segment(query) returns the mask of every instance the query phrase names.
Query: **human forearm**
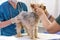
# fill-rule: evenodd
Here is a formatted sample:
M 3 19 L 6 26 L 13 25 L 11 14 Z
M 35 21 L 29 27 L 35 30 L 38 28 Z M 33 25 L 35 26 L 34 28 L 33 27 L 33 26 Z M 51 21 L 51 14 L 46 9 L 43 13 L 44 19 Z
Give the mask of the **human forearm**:
M 51 15 L 49 14 L 47 10 L 44 11 L 50 22 L 52 22 L 56 19 Z
M 45 14 L 43 14 L 41 18 L 44 28 L 50 33 L 55 33 L 59 31 L 60 31 L 60 26 L 56 23 L 55 19 L 53 22 L 50 22 Z
M 3 28 L 11 24 L 11 20 L 9 20 L 7 21 L 1 22 L 0 24 L 0 28 Z
M 42 14 L 41 19 L 42 22 L 44 27 L 47 29 L 51 28 L 49 26 L 51 23 L 48 19 L 46 15 L 44 14 Z

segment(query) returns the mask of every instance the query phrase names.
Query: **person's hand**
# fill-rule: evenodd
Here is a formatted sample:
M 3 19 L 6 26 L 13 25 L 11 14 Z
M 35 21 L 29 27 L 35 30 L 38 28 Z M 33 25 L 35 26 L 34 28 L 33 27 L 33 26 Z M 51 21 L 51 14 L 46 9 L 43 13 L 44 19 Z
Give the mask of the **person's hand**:
M 21 21 L 22 16 L 26 13 L 27 12 L 23 11 L 21 12 L 15 17 L 11 19 L 11 22 L 14 23 L 20 23 Z M 22 14 L 23 12 L 23 15 Z
M 43 9 L 38 6 L 40 5 L 35 4 L 31 4 L 31 6 L 34 12 L 37 13 L 39 14 L 37 15 L 41 15 L 45 12 L 44 11 Z
M 12 23 L 20 23 L 20 21 L 18 17 L 17 16 L 15 17 L 10 19 Z

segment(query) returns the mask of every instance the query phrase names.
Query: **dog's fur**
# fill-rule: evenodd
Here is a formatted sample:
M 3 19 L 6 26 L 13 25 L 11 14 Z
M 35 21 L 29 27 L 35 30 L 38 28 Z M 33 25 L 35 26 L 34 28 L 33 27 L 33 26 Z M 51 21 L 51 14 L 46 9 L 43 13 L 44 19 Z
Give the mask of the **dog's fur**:
M 22 12 L 20 13 L 20 17 L 19 18 L 20 18 L 19 20 L 20 20 L 20 23 L 16 24 L 17 25 L 16 30 L 17 30 L 17 37 L 21 37 L 22 35 L 21 35 L 21 28 L 22 28 L 22 25 L 26 30 L 29 36 L 32 38 L 37 38 L 37 33 L 39 32 L 37 31 L 38 29 L 37 28 L 39 27 L 37 26 L 40 20 L 40 15 L 37 15 L 38 13 L 35 13 L 35 4 L 31 4 L 32 9 L 34 9 L 33 12 Z M 39 5 L 40 8 L 42 8 L 42 6 L 44 11 L 46 10 L 46 7 L 45 6 Z M 37 5 L 38 6 L 38 5 Z
M 28 34 L 32 39 L 34 36 L 34 34 L 36 38 L 37 36 L 37 25 L 39 20 L 39 16 L 32 12 L 21 12 L 20 14 L 20 18 L 19 16 L 21 22 L 18 24 L 17 25 L 17 35 L 18 37 L 21 36 L 21 31 L 20 33 L 21 30 L 22 25 L 26 30 Z M 20 30 L 20 31 L 19 32 L 19 30 Z

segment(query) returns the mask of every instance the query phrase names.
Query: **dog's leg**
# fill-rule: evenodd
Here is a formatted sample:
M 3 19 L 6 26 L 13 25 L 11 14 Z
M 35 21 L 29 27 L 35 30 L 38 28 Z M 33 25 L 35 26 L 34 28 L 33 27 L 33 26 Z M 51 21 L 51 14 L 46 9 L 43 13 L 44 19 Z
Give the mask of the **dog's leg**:
M 30 34 L 27 27 L 24 26 L 25 29 L 29 37 Z
M 35 38 L 38 38 L 39 40 L 38 33 L 38 26 L 35 26 L 35 35 L 34 33 Z
M 37 28 L 38 27 L 34 26 L 32 27 L 28 30 L 30 35 L 31 39 L 33 39 L 37 38 Z
M 16 28 L 17 34 L 17 35 L 15 36 L 20 37 L 22 36 L 21 32 L 22 24 L 20 23 L 18 23 Z
M 30 35 L 28 31 L 27 29 L 27 31 L 28 37 Z
M 34 28 L 30 28 L 29 31 L 29 32 L 31 39 L 35 39 L 34 34 Z
M 34 33 L 35 37 L 36 39 L 37 37 L 37 32 L 38 34 L 37 26 L 35 26 L 35 35 Z

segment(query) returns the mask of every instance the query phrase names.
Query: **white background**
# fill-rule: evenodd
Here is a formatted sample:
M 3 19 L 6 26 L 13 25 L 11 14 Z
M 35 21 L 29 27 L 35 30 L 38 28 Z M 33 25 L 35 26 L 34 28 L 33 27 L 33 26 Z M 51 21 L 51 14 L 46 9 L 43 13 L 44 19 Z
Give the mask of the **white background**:
M 42 3 L 46 5 L 48 12 L 54 16 L 55 18 L 59 15 L 60 11 L 59 13 L 60 9 L 59 6 L 60 8 L 59 2 L 60 4 L 60 0 L 18 0 L 24 2 L 24 4 L 25 2 L 28 7 L 28 11 L 31 11 L 30 4 L 31 3 L 37 3 L 41 4 Z M 0 5 L 4 2 L 8 0 L 0 0 Z

